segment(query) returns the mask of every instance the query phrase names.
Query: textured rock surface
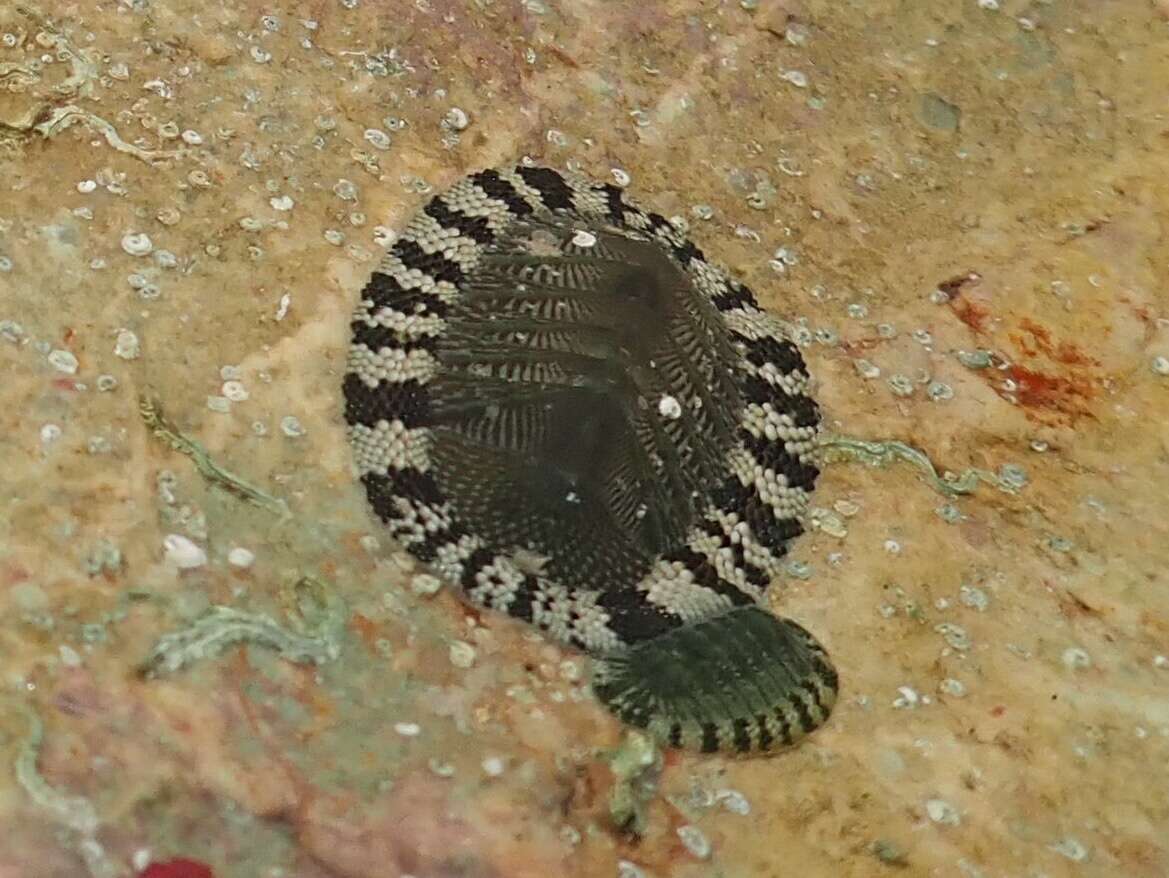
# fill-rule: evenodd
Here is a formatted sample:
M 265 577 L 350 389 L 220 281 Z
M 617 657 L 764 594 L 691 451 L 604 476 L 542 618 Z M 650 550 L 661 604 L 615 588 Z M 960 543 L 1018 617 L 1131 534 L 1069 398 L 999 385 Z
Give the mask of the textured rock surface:
M 1169 336 L 1164 18 L 1150 2 L 1018 4 L 773 3 L 555 4 L 420 2 L 416 4 L 53 4 L 0 10 L 0 322 L 0 674 L 0 876 L 176 875 L 184 857 L 220 876 L 665 875 L 814 875 L 931 874 L 1160 875 L 1169 870 L 1167 787 L 1159 773 L 1169 754 L 1169 600 L 1164 502 L 1169 476 Z M 802 748 L 763 762 L 669 756 L 639 842 L 608 829 L 609 771 L 592 751 L 617 742 L 620 729 L 580 691 L 587 664 L 500 618 L 474 615 L 411 569 L 377 535 L 349 469 L 337 391 L 351 306 L 383 242 L 436 186 L 522 154 L 632 181 L 639 202 L 690 219 L 693 238 L 782 313 L 805 317 L 814 338 L 805 350 L 830 426 L 860 436 L 905 438 L 951 468 L 1022 466 L 1029 483 L 1014 497 L 990 489 L 949 505 L 908 470 L 830 466 L 813 497 L 819 526 L 795 545 L 796 575 L 776 587 L 778 608 L 818 633 L 835 658 L 844 686 L 833 720 Z M 142 681 L 134 670 L 158 640 L 217 603 L 292 625 L 289 585 L 308 573 L 329 582 L 349 613 L 338 659 L 313 667 L 284 661 L 263 647 L 234 647 L 175 674 Z M 289 504 L 288 521 L 206 484 L 188 458 L 149 437 L 136 410 L 139 393 L 159 395 L 173 421 L 230 470 Z

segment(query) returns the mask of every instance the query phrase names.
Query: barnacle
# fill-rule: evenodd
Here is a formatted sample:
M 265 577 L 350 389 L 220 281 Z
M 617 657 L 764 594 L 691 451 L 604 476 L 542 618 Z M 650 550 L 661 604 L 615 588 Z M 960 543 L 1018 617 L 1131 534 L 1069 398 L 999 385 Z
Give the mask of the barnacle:
M 355 313 L 344 387 L 348 433 L 371 507 L 399 542 L 482 606 L 505 612 L 599 657 L 593 690 L 619 717 L 670 744 L 706 750 L 762 751 L 794 742 L 826 720 L 836 695 L 836 676 L 822 647 L 796 623 L 773 616 L 759 605 L 789 541 L 797 535 L 817 473 L 812 458 L 820 421 L 802 359 L 778 320 L 758 308 L 751 291 L 715 266 L 665 218 L 627 202 L 619 188 L 545 168 L 522 166 L 473 174 L 427 203 L 398 238 L 365 288 Z

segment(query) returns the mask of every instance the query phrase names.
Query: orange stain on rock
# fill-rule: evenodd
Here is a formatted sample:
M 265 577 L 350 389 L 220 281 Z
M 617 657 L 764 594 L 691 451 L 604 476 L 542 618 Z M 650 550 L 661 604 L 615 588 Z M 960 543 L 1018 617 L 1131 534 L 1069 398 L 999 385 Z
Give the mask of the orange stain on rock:
M 965 295 L 966 288 L 979 285 L 983 277 L 977 272 L 971 271 L 940 282 L 937 286 L 938 290 L 947 295 L 949 305 L 953 313 L 977 335 L 986 332 L 986 324 L 991 315 L 986 305 L 973 301 Z
M 351 620 L 351 626 L 360 637 L 368 649 L 374 650 L 378 641 L 382 636 L 380 625 L 366 616 L 359 613 L 354 613 Z
M 1025 361 L 1044 360 L 1055 368 L 1042 367 L 1038 362 L 1014 362 L 998 375 L 1008 378 L 1016 385 L 1014 390 L 1002 391 L 1030 413 L 1040 418 L 1045 414 L 1064 415 L 1070 424 L 1081 417 L 1093 417 L 1089 404 L 1099 394 L 1100 378 L 1093 370 L 1100 364 L 1072 342 L 1054 340 L 1051 331 L 1032 319 L 1024 317 L 1019 322 L 1019 331 L 1009 334 L 1020 353 L 1018 359 Z
M 1054 342 L 1048 329 L 1028 318 L 1023 318 L 1019 325 L 1027 336 L 1013 335 L 1012 339 L 1021 346 L 1025 352 L 1032 356 L 1042 354 L 1048 358 L 1066 365 L 1087 366 L 1099 365 L 1098 361 L 1088 356 L 1075 344 L 1068 342 Z
M 1072 379 L 1042 373 L 1014 363 L 1004 373 L 1018 385 L 1013 394 L 1020 405 L 1029 409 L 1047 409 L 1079 417 L 1088 413 L 1081 403 L 1094 397 L 1094 390 L 1089 381 L 1076 381 Z
M 955 298 L 950 301 L 950 306 L 955 316 L 979 335 L 986 331 L 986 323 L 990 318 L 990 314 L 986 307 L 966 298 Z

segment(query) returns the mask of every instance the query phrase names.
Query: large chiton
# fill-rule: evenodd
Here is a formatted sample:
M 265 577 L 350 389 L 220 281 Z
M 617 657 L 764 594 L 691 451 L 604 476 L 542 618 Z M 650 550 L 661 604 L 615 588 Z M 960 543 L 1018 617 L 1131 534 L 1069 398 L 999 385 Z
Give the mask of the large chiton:
M 793 743 L 826 720 L 836 697 L 836 675 L 824 650 L 802 627 L 759 606 L 789 541 L 797 536 L 818 471 L 812 460 L 820 420 L 802 358 L 780 321 L 759 308 L 750 289 L 717 267 L 666 218 L 630 203 L 620 188 L 542 167 L 523 166 L 473 173 L 427 203 L 398 237 L 364 289 L 354 316 L 344 388 L 348 433 L 369 502 L 395 539 L 479 604 L 531 623 L 555 638 L 599 657 L 592 688 L 613 712 L 668 744 L 710 751 L 764 751 Z

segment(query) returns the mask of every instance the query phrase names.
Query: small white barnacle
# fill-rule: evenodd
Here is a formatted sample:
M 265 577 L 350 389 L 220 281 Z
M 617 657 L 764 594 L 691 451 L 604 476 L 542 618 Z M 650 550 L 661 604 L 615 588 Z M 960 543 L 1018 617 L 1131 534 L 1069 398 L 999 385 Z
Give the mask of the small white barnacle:
M 625 198 L 630 175 L 616 167 L 608 183 L 527 164 L 473 173 L 433 199 L 395 237 L 359 299 L 343 388 L 350 442 L 371 506 L 402 546 L 481 606 L 506 612 L 600 658 L 592 689 L 616 715 L 672 746 L 757 753 L 792 743 L 825 722 L 835 700 L 836 676 L 824 651 L 798 624 L 772 615 L 758 605 L 788 541 L 797 535 L 817 473 L 805 456 L 818 432 L 819 418 L 799 351 L 779 322 L 759 309 L 751 290 L 705 259 L 680 225 Z M 653 671 L 679 655 L 692 699 L 680 691 L 676 677 Z

